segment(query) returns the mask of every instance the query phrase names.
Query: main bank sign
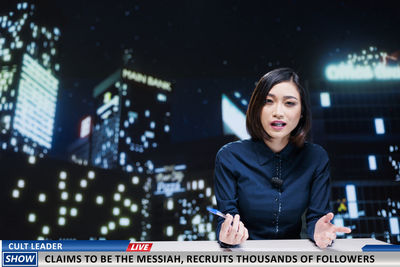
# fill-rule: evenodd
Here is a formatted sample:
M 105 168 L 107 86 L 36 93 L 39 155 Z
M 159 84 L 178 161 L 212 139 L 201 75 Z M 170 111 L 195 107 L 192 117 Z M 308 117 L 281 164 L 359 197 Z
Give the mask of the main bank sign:
M 389 66 L 382 64 L 377 64 L 373 66 L 367 65 L 355 65 L 351 63 L 342 63 L 338 64 L 331 64 L 326 67 L 325 71 L 325 75 L 328 80 L 333 81 L 359 81 L 382 80 L 400 80 L 400 66 Z
M 122 72 L 122 78 L 135 81 L 139 83 L 142 83 L 152 87 L 155 87 L 164 90 L 168 91 L 172 91 L 171 84 L 171 83 L 160 79 L 131 70 L 127 69 L 123 69 Z

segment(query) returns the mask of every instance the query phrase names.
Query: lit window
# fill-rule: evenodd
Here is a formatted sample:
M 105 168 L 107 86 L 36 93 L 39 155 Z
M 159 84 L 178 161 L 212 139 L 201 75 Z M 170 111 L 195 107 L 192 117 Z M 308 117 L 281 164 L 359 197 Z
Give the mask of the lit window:
M 120 213 L 120 209 L 118 207 L 114 207 L 112 212 L 114 216 L 118 216 Z
M 375 155 L 370 155 L 368 156 L 369 168 L 371 170 L 377 170 L 377 166 L 376 159 Z
M 207 187 L 206 190 L 206 196 L 209 197 L 211 196 L 211 188 Z
M 192 190 L 197 190 L 197 182 L 198 181 L 194 180 L 192 182 Z
M 346 185 L 346 196 L 348 204 L 348 209 L 350 218 L 355 219 L 353 218 L 358 218 L 358 210 L 356 192 L 356 187 L 353 185 Z
M 194 216 L 192 220 L 192 225 L 196 225 L 200 224 L 201 220 L 201 218 L 199 214 L 198 214 Z
M 198 187 L 200 190 L 204 189 L 204 179 L 203 181 L 202 179 L 198 181 Z
M 34 213 L 30 213 L 28 216 L 28 221 L 32 223 L 36 221 L 36 215 Z
M 39 202 L 45 202 L 46 200 L 46 195 L 44 193 L 40 193 L 38 197 Z
M 65 192 L 65 191 L 61 193 L 61 199 L 64 200 L 68 200 L 68 192 Z
M 119 184 L 118 187 L 118 191 L 120 192 L 124 192 L 125 190 L 125 186 L 123 184 Z
M 67 177 L 67 173 L 65 171 L 61 171 L 59 177 L 60 179 L 65 180 Z
M 76 208 L 72 208 L 71 207 L 70 214 L 72 217 L 76 217 L 78 213 L 78 210 Z
M 384 120 L 381 118 L 375 118 L 374 123 L 375 121 L 375 128 L 376 134 L 385 134 Z
M 172 236 L 173 234 L 173 227 L 171 226 L 167 226 L 166 229 L 166 235 L 168 236 Z
M 96 204 L 100 205 L 103 204 L 104 200 L 102 196 L 97 196 L 96 199 Z
M 89 171 L 88 174 L 88 178 L 92 180 L 93 179 L 95 178 L 95 174 L 94 171 Z
M 58 185 L 58 187 L 60 190 L 64 190 L 66 187 L 66 183 L 64 181 L 60 181 Z
M 132 183 L 136 185 L 137 184 L 139 184 L 139 177 L 135 176 L 133 176 L 132 179 Z
M 331 106 L 330 95 L 328 92 L 322 92 L 321 94 L 320 92 L 320 97 L 321 107 L 329 107 Z
M 390 219 L 389 217 L 390 230 L 392 235 L 396 235 L 400 234 L 399 227 L 399 221 L 398 217 L 391 217 Z
M 59 211 L 60 215 L 66 215 L 67 211 L 66 207 L 62 206 L 63 207 L 60 207 Z
M 43 226 L 42 231 L 42 232 L 44 235 L 48 235 L 50 231 L 50 230 L 49 226 Z
M 31 164 L 35 164 L 36 161 L 36 157 L 32 155 L 30 157 L 29 155 L 28 162 Z
M 119 193 L 115 193 L 113 197 L 114 201 L 120 201 L 121 199 L 121 195 Z
M 133 167 L 131 165 L 127 165 L 126 168 L 127 173 L 128 172 L 132 172 L 133 171 Z
M 80 202 L 82 201 L 83 197 L 81 193 L 77 193 L 75 196 L 75 201 Z
M 12 197 L 15 198 L 19 198 L 20 194 L 19 190 L 18 189 L 14 189 L 12 192 Z
M 132 204 L 130 208 L 131 212 L 137 212 L 138 210 L 138 206 L 136 204 Z
M 101 234 L 106 235 L 108 233 L 108 229 L 107 226 L 102 226 L 100 230 Z
M 24 188 L 25 186 L 25 181 L 21 179 L 19 180 L 18 181 L 17 186 L 20 188 Z
M 125 199 L 124 201 L 124 205 L 125 207 L 129 207 L 131 204 L 131 200 L 129 199 Z
M 87 180 L 83 179 L 80 181 L 80 185 L 82 188 L 86 188 L 87 186 Z
M 123 217 L 119 219 L 119 224 L 122 226 L 128 226 L 130 225 L 130 221 L 129 218 Z
M 159 93 L 158 92 L 157 99 L 158 101 L 162 102 L 166 102 L 167 98 L 165 94 Z
M 91 118 L 92 117 L 88 116 L 81 121 L 80 128 L 80 138 L 84 138 L 90 135 L 91 131 L 91 124 L 92 126 Z
M 167 202 L 167 208 L 168 210 L 172 210 L 174 207 L 174 203 L 172 199 L 168 199 Z
M 115 230 L 116 226 L 115 222 L 112 221 L 108 223 L 108 229 L 111 230 Z
M 66 221 L 64 217 L 59 217 L 58 221 L 58 225 L 63 226 L 64 226 Z

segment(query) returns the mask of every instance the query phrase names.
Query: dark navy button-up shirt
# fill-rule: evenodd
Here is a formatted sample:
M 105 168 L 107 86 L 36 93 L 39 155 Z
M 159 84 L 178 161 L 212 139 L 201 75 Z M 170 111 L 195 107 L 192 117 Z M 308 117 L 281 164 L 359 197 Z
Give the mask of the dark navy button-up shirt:
M 241 219 L 249 233 L 249 239 L 295 239 L 300 237 L 302 223 L 301 218 L 303 213 L 307 210 L 306 216 L 308 237 L 313 240 L 315 222 L 329 211 L 330 185 L 329 160 L 327 153 L 321 146 L 306 142 L 301 149 L 290 143 L 281 151 L 275 154 L 263 141 L 253 140 L 244 140 L 230 143 L 222 147 L 217 154 L 215 169 L 215 192 L 218 208 L 224 214 L 228 213 L 232 215 L 239 214 Z M 223 219 L 218 217 L 217 234 L 218 239 Z M 280 183 L 272 182 L 272 178 L 277 179 Z

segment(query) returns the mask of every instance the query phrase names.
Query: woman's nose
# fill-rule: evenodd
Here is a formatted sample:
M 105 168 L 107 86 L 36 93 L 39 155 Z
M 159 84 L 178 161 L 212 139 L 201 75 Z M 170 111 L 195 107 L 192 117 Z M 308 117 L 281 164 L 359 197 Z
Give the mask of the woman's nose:
M 278 118 L 282 118 L 283 116 L 283 112 L 282 105 L 280 104 L 276 104 L 273 110 L 273 116 Z

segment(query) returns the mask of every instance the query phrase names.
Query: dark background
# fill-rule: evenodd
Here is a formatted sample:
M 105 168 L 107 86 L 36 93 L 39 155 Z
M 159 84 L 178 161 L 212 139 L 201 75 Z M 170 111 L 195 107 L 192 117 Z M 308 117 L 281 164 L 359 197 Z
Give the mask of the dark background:
M 276 67 L 289 66 L 299 72 L 304 81 L 323 78 L 323 68 L 329 63 L 343 60 L 347 54 L 374 46 L 390 53 L 399 49 L 398 26 L 400 22 L 399 10 L 400 4 L 392 1 L 158 1 L 36 1 L 36 12 L 38 23 L 57 26 L 62 31 L 59 52 L 61 69 L 59 73 L 60 87 L 52 154 L 57 157 L 65 158 L 66 146 L 77 138 L 79 121 L 84 115 L 93 113 L 94 107 L 92 93 L 94 87 L 121 66 L 123 50 L 128 49 L 132 51 L 135 69 L 174 82 L 172 113 L 173 126 L 171 135 L 174 142 L 188 141 L 221 135 L 220 121 L 213 119 L 221 91 L 239 89 L 251 93 L 257 80 L 268 71 Z M 1 1 L 0 9 L 4 11 L 15 9 L 15 1 Z

